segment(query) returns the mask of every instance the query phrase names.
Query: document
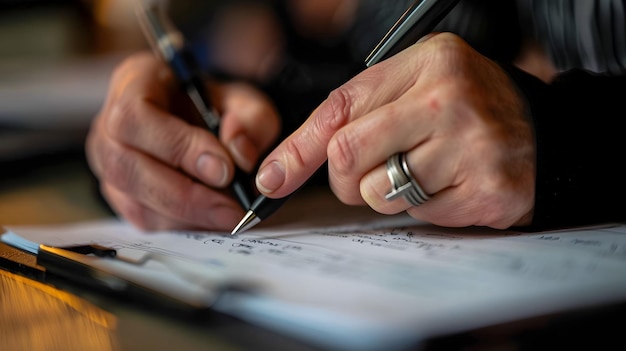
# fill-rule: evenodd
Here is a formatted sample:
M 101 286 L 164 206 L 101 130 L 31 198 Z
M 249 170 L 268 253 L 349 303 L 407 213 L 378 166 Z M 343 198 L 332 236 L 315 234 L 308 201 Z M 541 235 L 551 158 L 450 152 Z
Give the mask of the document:
M 59 247 L 78 244 L 97 244 L 115 248 L 122 259 L 139 261 L 144 254 L 155 258 L 155 266 L 141 265 L 135 267 L 141 275 L 159 277 L 163 289 L 187 290 L 185 297 L 215 309 L 325 348 L 340 350 L 392 350 L 415 344 L 432 337 L 577 308 L 626 300 L 626 226 L 618 225 L 587 229 L 533 233 L 494 230 L 478 227 L 453 229 L 439 227 L 420 222 L 406 215 L 386 216 L 367 211 L 354 215 L 339 206 L 313 205 L 301 216 L 287 212 L 287 220 L 271 221 L 240 235 L 231 236 L 227 233 L 179 231 L 143 232 L 122 221 L 108 220 L 49 227 L 9 227 L 10 233 L 34 242 Z M 237 287 L 219 298 L 212 294 L 216 286 Z

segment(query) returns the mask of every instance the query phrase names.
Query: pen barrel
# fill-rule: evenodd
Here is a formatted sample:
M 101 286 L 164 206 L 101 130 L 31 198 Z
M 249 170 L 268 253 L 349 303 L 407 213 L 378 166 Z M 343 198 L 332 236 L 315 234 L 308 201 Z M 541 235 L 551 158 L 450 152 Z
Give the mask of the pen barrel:
M 231 186 L 231 188 L 236 198 L 244 210 L 248 210 L 252 205 L 252 201 L 251 196 L 254 196 L 255 190 L 252 184 L 250 175 L 239 168 L 237 166 L 235 169 L 235 174 Z
M 431 32 L 436 26 L 457 4 L 461 0 L 415 0 L 375 47 L 365 60 L 366 67 L 369 67 L 392 56 L 393 56 L 414 44 L 421 38 Z
M 269 198 L 265 196 L 261 196 L 252 204 L 251 208 L 254 212 L 256 216 L 262 220 L 266 219 L 276 212 L 292 195 L 289 195 L 282 198 Z
M 212 105 L 208 97 L 208 93 L 203 81 L 198 77 L 194 77 L 191 81 L 182 83 L 183 87 L 187 92 L 187 94 L 191 101 L 195 106 L 198 113 L 196 121 L 195 121 L 197 125 L 207 128 L 210 132 L 216 136 L 219 136 L 219 132 L 221 120 L 217 112 Z
M 152 3 L 153 6 L 138 6 L 138 12 L 142 27 L 152 47 L 168 65 L 182 88 L 187 94 L 197 113 L 187 114 L 188 121 L 198 126 L 208 129 L 219 140 L 220 124 L 220 115 L 211 102 L 207 88 L 205 84 L 202 66 L 197 60 L 194 54 L 185 43 L 183 36 L 173 25 L 167 16 L 164 7 L 157 3 Z M 250 209 L 252 198 L 255 194 L 249 175 L 242 170 L 236 167 L 234 177 L 231 186 L 234 195 L 244 209 Z M 137 5 L 145 5 L 139 1 Z

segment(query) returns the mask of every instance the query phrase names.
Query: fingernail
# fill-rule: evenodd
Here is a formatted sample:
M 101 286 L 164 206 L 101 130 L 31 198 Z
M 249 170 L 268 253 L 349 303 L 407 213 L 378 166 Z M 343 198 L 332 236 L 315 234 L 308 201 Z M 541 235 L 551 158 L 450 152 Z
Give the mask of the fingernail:
M 284 168 L 281 163 L 277 161 L 274 161 L 261 168 L 256 178 L 256 185 L 259 191 L 266 193 L 270 193 L 274 191 L 280 187 L 284 183 L 285 177 L 285 173 Z
M 196 167 L 199 174 L 205 182 L 206 181 L 209 185 L 219 187 L 227 186 L 228 172 L 228 168 L 226 162 L 222 159 L 210 153 L 204 153 L 198 158 Z
M 244 170 L 248 172 L 252 171 L 256 157 L 255 147 L 250 140 L 246 135 L 241 134 L 236 137 L 230 142 L 229 146 L 229 150 L 232 156 L 236 161 L 239 166 Z

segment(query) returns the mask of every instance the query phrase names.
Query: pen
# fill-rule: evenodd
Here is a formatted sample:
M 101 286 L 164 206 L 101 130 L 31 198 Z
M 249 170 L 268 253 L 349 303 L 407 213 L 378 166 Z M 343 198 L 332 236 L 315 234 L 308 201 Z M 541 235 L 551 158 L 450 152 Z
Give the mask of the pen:
M 365 60 L 365 66 L 369 67 L 387 58 L 392 56 L 414 44 L 418 39 L 431 32 L 436 25 L 452 10 L 459 0 L 415 0 L 379 42 Z M 291 195 L 282 198 L 274 199 L 261 195 L 254 202 L 243 218 L 233 230 L 230 235 L 244 232 L 256 225 L 279 209 Z
M 288 199 L 291 195 L 276 199 L 267 197 L 261 194 L 253 203 L 244 217 L 234 229 L 231 233 L 231 235 L 243 232 L 251 228 L 277 211 Z
M 375 47 L 365 60 L 365 65 L 369 67 L 383 60 L 392 56 L 409 47 L 422 37 L 431 32 L 434 28 L 455 6 L 460 0 L 415 0 L 401 16 Z
M 137 12 L 141 26 L 153 49 L 169 66 L 179 82 L 183 87 L 201 117 L 198 122 L 203 125 L 217 137 L 219 133 L 220 121 L 219 115 L 209 100 L 205 86 L 200 74 L 199 66 L 190 52 L 186 50 L 183 36 L 173 25 L 166 15 L 164 1 L 154 0 L 138 0 Z M 253 193 L 249 175 L 236 166 L 231 187 L 238 201 L 244 209 L 250 208 Z

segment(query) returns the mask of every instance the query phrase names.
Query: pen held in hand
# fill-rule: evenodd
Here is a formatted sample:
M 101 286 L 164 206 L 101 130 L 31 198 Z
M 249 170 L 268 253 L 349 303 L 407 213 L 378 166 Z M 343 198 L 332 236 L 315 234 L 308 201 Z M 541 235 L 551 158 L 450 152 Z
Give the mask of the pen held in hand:
M 407 9 L 389 30 L 375 47 L 365 60 L 366 67 L 369 67 L 402 51 L 415 43 L 421 38 L 431 32 L 436 26 L 456 5 L 461 0 L 415 0 Z
M 365 66 L 369 67 L 385 59 L 398 53 L 412 45 L 419 39 L 432 31 L 435 26 L 455 7 L 459 0 L 415 0 L 375 47 L 365 60 Z M 268 198 L 262 195 L 258 197 L 244 217 L 234 229 L 230 235 L 244 232 L 256 225 L 276 211 L 290 196 L 278 199 Z
M 219 136 L 220 119 L 219 114 L 209 100 L 205 85 L 200 72 L 200 68 L 193 56 L 186 48 L 183 36 L 171 22 L 165 12 L 165 2 L 158 0 L 137 0 L 137 14 L 142 28 L 155 53 L 166 62 L 187 94 L 200 116 L 199 124 L 206 128 L 215 136 Z M 236 166 L 231 189 L 242 207 L 246 209 L 250 208 L 253 192 L 249 175 Z
M 280 208 L 288 199 L 291 195 L 275 199 L 260 195 L 254 202 L 244 217 L 234 229 L 231 233 L 231 235 L 243 232 L 253 227 L 270 216 Z

